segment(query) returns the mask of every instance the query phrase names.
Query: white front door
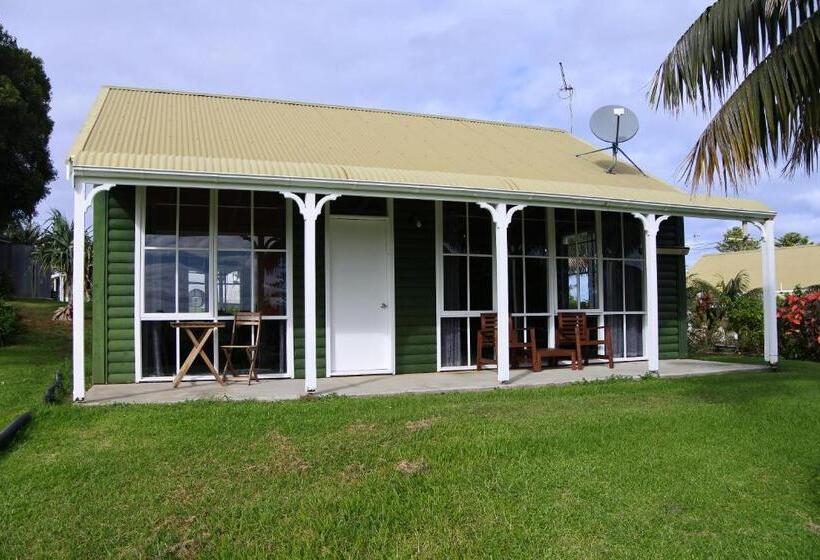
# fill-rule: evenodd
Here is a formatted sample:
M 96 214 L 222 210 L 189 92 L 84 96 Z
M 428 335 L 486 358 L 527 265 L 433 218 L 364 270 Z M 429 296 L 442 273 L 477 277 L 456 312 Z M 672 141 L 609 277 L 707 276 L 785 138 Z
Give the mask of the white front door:
M 331 216 L 328 220 L 327 244 L 328 320 L 328 346 L 330 371 L 332 375 L 350 374 L 393 373 L 392 253 L 389 218 Z

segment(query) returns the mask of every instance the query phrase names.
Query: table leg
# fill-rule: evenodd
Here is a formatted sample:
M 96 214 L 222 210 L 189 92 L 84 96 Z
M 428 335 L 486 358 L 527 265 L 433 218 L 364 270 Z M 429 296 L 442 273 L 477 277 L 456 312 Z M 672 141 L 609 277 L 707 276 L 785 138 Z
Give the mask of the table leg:
M 216 369 L 204 350 L 204 344 L 200 347 L 202 348 L 199 352 L 199 356 L 201 356 L 206 366 L 218 382 L 222 383 L 219 373 Z M 207 341 L 216 329 L 207 329 L 207 331 L 204 335 L 205 340 Z M 195 337 L 191 332 L 186 330 L 186 332 L 191 340 L 194 343 L 195 347 L 198 343 Z
M 198 354 L 200 354 L 211 333 L 211 329 L 206 329 L 199 342 L 189 329 L 184 329 L 194 343 L 194 345 L 191 351 L 179 370 L 173 381 L 173 387 L 176 388 L 187 373 L 191 365 L 192 365 Z

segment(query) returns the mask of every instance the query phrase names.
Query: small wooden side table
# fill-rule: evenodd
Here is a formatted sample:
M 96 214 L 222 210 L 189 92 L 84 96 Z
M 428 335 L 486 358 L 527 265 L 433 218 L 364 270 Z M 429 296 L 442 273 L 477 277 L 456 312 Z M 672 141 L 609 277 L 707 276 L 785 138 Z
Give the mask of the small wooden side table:
M 571 360 L 571 369 L 574 370 L 580 369 L 579 365 L 578 357 L 575 349 L 567 348 L 539 348 L 534 353 L 533 371 L 538 372 L 542 371 L 542 359 L 547 358 L 555 358 L 557 362 L 557 358 L 565 358 Z
M 173 381 L 173 387 L 176 388 L 182 379 L 187 373 L 197 356 L 201 357 L 203 361 L 218 383 L 223 384 L 221 377 L 204 350 L 205 345 L 213 334 L 218 329 L 224 327 L 226 323 L 215 321 L 175 321 L 170 324 L 174 328 L 180 329 L 185 332 L 193 344 L 192 348 L 184 362 L 181 365 Z

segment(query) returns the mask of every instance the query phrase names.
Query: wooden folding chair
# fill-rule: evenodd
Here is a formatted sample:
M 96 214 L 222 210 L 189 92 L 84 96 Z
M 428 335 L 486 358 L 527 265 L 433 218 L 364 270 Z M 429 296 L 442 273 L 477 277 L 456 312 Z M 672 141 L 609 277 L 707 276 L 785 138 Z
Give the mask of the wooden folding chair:
M 598 326 L 590 327 L 587 322 L 587 315 L 583 313 L 559 313 L 556 319 L 556 342 L 558 348 L 571 348 L 575 349 L 579 363 L 579 370 L 581 359 L 585 365 L 589 363 L 590 357 L 603 359 L 607 360 L 610 369 L 614 367 L 611 333 L 609 326 Z M 589 352 L 584 353 L 584 349 L 594 348 L 595 353 L 591 357 Z M 597 349 L 603 345 L 605 354 L 599 355 Z
M 253 312 L 237 312 L 234 317 L 231 335 L 230 343 L 221 347 L 225 356 L 225 363 L 222 374 L 223 382 L 226 378 L 229 371 L 236 377 L 235 371 L 231 360 L 233 350 L 244 350 L 248 359 L 249 364 L 248 375 L 248 385 L 253 380 L 259 380 L 256 371 L 256 367 L 258 360 L 258 350 L 260 337 L 262 318 L 261 313 Z M 237 334 L 237 327 L 250 327 L 250 344 L 237 344 L 236 336 Z

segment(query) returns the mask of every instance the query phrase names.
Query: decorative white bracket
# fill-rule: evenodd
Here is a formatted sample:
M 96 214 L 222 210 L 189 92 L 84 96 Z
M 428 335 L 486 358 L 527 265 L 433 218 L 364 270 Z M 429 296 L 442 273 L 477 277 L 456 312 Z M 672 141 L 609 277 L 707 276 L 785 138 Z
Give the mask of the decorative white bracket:
M 285 191 L 281 192 L 284 197 L 295 201 L 301 214 L 305 220 L 310 220 L 314 221 L 320 215 L 325 204 L 338 198 L 341 194 L 330 194 L 323 196 L 317 203 L 315 193 L 305 193 L 305 200 L 292 192 Z
M 477 204 L 489 212 L 496 227 L 495 243 L 496 299 L 497 325 L 500 330 L 505 331 L 509 322 L 508 266 L 507 230 L 514 214 L 526 206 L 518 205 L 509 208 L 503 203 L 492 204 L 481 202 Z M 508 383 L 510 375 L 509 368 L 509 336 L 496 336 L 497 346 L 497 378 L 500 383 Z
M 98 193 L 110 191 L 116 185 L 112 183 L 108 183 L 106 184 L 101 184 L 91 188 L 85 195 L 85 199 L 84 206 L 87 211 L 91 207 L 93 200 Z
M 340 194 L 328 194 L 316 201 L 316 194 L 311 192 L 305 193 L 304 200 L 292 192 L 284 191 L 280 193 L 285 197 L 294 201 L 304 219 L 304 307 L 305 317 L 304 321 L 305 383 L 305 389 L 307 393 L 314 393 L 317 387 L 316 356 L 316 256 L 315 223 L 325 204 L 338 198 Z
M 494 205 L 483 202 L 479 202 L 478 205 L 489 212 L 497 228 L 502 228 L 506 229 L 511 222 L 513 214 L 518 211 L 523 210 L 526 205 L 517 205 L 507 209 L 505 204 L 502 203 Z

